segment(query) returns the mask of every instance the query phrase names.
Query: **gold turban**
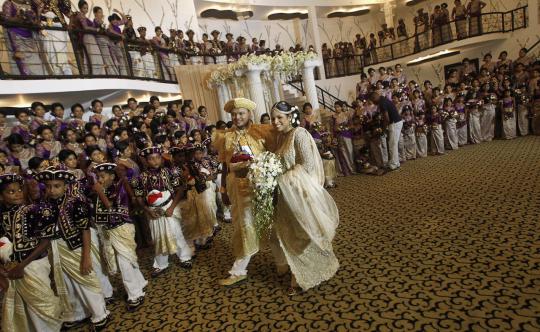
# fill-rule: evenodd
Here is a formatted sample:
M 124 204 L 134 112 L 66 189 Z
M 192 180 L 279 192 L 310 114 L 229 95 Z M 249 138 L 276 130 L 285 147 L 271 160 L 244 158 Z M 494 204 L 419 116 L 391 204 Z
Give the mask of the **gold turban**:
M 256 103 L 248 99 L 244 98 L 234 98 L 236 99 L 229 100 L 224 106 L 224 108 L 225 112 L 230 113 L 233 109 L 242 108 L 252 111 L 255 110 L 256 106 L 257 106 Z

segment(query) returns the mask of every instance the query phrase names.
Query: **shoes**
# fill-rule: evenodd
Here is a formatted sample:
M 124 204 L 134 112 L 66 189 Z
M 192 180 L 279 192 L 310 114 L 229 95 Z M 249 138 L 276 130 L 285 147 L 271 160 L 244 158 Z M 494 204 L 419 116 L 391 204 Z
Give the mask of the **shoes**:
M 95 331 L 100 331 L 104 329 L 107 325 L 109 321 L 109 317 L 107 315 L 107 317 L 100 321 L 92 324 L 92 330 Z
M 179 265 L 180 265 L 180 267 L 187 270 L 191 270 L 193 265 L 193 264 L 192 260 L 187 260 L 189 261 L 181 261 Z
M 232 276 L 232 275 L 228 277 L 229 278 L 219 280 L 218 283 L 219 285 L 229 287 L 227 286 L 232 286 L 246 280 L 247 279 L 247 275 L 237 276 Z
M 127 303 L 127 310 L 131 312 L 134 311 L 143 304 L 144 300 L 144 296 L 142 296 L 134 300 L 128 300 Z
M 302 293 L 304 291 L 299 287 L 292 287 L 292 286 L 288 288 L 287 292 L 289 296 L 292 296 L 297 295 Z
M 110 304 L 114 303 L 115 300 L 113 295 L 109 296 L 111 297 L 106 297 L 104 298 L 106 305 L 110 305 Z
M 77 321 L 65 322 L 62 324 L 61 331 L 66 331 L 83 324 L 91 318 L 89 317 L 82 319 Z
M 151 273 L 151 277 L 154 278 L 155 278 L 167 271 L 168 268 L 162 269 L 156 268 L 155 267 Z
M 219 225 L 215 225 L 217 226 L 214 226 L 213 231 L 213 235 L 211 236 L 213 236 L 217 235 L 221 230 L 223 228 Z
M 228 218 L 223 218 L 223 222 L 226 223 L 232 223 L 232 219 Z

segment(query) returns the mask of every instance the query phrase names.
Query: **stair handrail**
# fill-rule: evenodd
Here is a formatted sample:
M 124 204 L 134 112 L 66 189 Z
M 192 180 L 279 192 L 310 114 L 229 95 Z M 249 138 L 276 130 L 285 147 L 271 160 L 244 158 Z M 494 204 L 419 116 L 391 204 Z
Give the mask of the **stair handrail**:
M 324 89 L 317 85 L 316 86 L 317 92 L 317 96 L 319 103 L 323 105 L 325 109 L 327 109 L 333 112 L 335 111 L 334 104 L 337 100 L 343 103 L 348 107 L 353 107 L 345 101 L 336 96 Z M 289 85 L 293 87 L 298 91 L 305 95 L 305 93 L 302 80 L 293 80 L 288 82 Z

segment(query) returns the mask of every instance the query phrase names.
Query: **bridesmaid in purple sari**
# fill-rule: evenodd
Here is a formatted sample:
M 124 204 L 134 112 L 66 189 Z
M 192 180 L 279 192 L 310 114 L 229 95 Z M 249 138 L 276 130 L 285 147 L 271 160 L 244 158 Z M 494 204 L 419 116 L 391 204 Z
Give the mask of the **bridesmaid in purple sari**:
M 19 134 L 23 139 L 25 144 L 30 144 L 34 137 L 33 132 L 31 128 L 31 122 L 28 109 L 21 109 L 16 111 L 15 116 L 19 123 L 13 127 L 11 132 L 14 134 Z
M 59 153 L 62 149 L 62 146 L 60 142 L 54 139 L 54 136 L 52 128 L 48 126 L 41 126 L 37 132 L 39 137 L 41 137 L 41 141 L 36 147 L 36 156 L 46 159 L 50 160 L 55 158 Z
M 34 149 L 26 146 L 23 139 L 21 135 L 17 134 L 11 134 L 7 139 L 7 143 L 9 151 L 9 155 L 8 157 L 10 165 L 17 166 L 24 171 L 28 166 L 28 162 L 35 154 Z
M 31 108 L 33 117 L 30 127 L 32 131 L 32 132 L 36 132 L 38 128 L 42 125 L 50 125 L 44 118 L 46 111 L 45 106 L 42 102 L 36 101 L 31 104 Z
M 44 65 L 39 55 L 39 50 L 36 33 L 29 29 L 20 27 L 11 27 L 7 29 L 7 45 L 10 50 L 15 61 L 16 69 L 19 73 L 12 72 L 13 74 L 28 75 L 45 75 Z M 3 3 L 1 15 L 3 19 L 9 22 L 37 25 L 39 16 L 41 9 L 34 5 L 31 6 L 31 9 L 26 10 L 17 7 L 13 0 L 7 0 Z
M 79 29 L 79 41 L 82 41 L 81 45 L 84 48 L 83 53 L 83 63 L 84 61 L 83 71 L 85 74 L 100 75 L 106 75 L 105 69 L 104 60 L 97 42 L 95 34 L 99 31 L 99 27 L 95 25 L 93 21 L 86 16 L 89 11 L 89 6 L 87 2 L 82 0 L 78 4 L 79 12 L 74 18 L 72 23 L 70 23 L 75 29 Z
M 346 176 L 355 174 L 353 145 L 352 143 L 353 133 L 351 130 L 352 113 L 344 109 L 344 104 L 340 101 L 335 101 L 335 113 L 333 116 L 333 128 L 334 136 L 338 138 L 338 160 L 342 174 Z

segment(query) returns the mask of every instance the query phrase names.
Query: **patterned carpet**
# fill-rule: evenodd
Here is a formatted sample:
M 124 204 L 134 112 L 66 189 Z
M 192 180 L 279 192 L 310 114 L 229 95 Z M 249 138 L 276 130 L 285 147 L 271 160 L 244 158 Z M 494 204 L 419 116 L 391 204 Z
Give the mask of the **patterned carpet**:
M 259 253 L 250 264 L 250 279 L 237 287 L 226 289 L 216 286 L 216 280 L 225 275 L 232 262 L 228 240 L 232 226 L 225 225 L 213 248 L 199 254 L 192 272 L 183 272 L 177 264 L 165 275 L 150 282 L 144 306 L 134 313 L 127 313 L 121 300 L 111 307 L 113 321 L 108 330 L 113 331 L 374 331 L 540 331 L 540 137 L 527 137 L 509 141 L 497 141 L 466 147 L 445 156 L 426 158 L 404 164 L 401 170 L 382 177 L 360 176 L 338 179 L 339 188 L 331 191 L 340 209 L 341 221 L 334 247 L 342 266 L 334 279 L 306 293 L 291 297 L 286 294 L 287 280 L 276 277 L 269 249 Z M 150 267 L 150 252 L 145 252 L 140 260 L 146 274 Z

